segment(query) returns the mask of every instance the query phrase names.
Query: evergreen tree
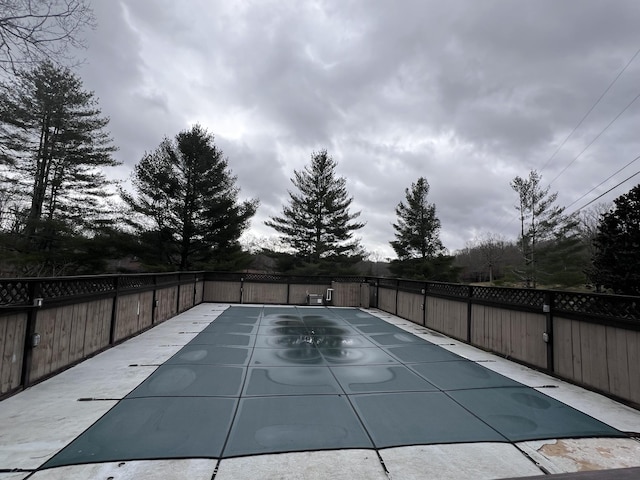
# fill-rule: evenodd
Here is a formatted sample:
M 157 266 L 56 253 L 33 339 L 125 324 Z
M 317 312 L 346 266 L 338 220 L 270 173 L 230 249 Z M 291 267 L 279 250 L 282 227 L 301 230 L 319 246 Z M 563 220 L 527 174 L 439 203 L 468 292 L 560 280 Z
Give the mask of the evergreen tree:
M 558 227 L 550 240 L 539 243 L 537 257 L 537 280 L 547 285 L 555 287 L 566 287 L 583 285 L 587 282 L 585 272 L 589 262 L 588 251 L 582 239 L 574 217 L 572 216 Z
M 436 206 L 428 202 L 429 184 L 425 177 L 421 177 L 410 187 L 405 189 L 406 205 L 403 201 L 396 206 L 397 223 L 393 224 L 396 240 L 390 242 L 399 259 L 391 261 L 390 269 L 393 274 L 405 278 L 444 281 L 457 281 L 460 269 L 453 265 L 455 258 L 444 254 L 444 248 L 439 238 L 440 222 L 436 215 Z
M 201 268 L 234 269 L 242 258 L 239 238 L 248 225 L 258 206 L 258 200 L 238 201 L 239 190 L 235 185 L 236 179 L 228 168 L 228 161 L 214 143 L 214 137 L 199 125 L 195 125 L 189 130 L 181 132 L 173 140 L 165 139 L 155 151 L 145 155 L 135 167 L 132 179 L 135 195 L 122 191 L 121 195 L 130 208 L 133 215 L 132 223 L 140 234 L 141 244 L 140 257 L 149 266 L 156 269 L 186 269 Z
M 444 248 L 439 238 L 440 222 L 436 215 L 436 206 L 428 202 L 427 198 L 430 186 L 425 178 L 421 177 L 410 188 L 405 189 L 406 204 L 401 202 L 396 206 L 397 223 L 393 224 L 396 240 L 390 242 L 400 261 L 414 258 L 427 259 L 436 257 Z
M 602 215 L 594 243 L 595 247 L 595 253 L 592 260 L 592 266 L 587 274 L 593 283 L 612 289 L 615 293 L 640 296 L 640 184 L 627 193 L 614 200 L 615 207 L 610 211 Z
M 105 130 L 109 120 L 102 116 L 92 92 L 83 91 L 82 81 L 68 69 L 44 62 L 31 70 L 19 72 L 15 78 L 0 85 L 0 166 L 5 192 L 12 194 L 21 243 L 15 248 L 32 256 L 28 263 L 37 262 L 38 254 L 44 262 L 52 262 L 64 236 L 72 237 L 86 232 L 98 222 L 109 217 L 111 210 L 108 205 L 110 181 L 106 179 L 102 168 L 120 164 L 111 157 L 115 149 L 109 135 Z
M 361 212 L 350 213 L 349 208 L 353 199 L 348 196 L 345 178 L 336 176 L 337 163 L 328 155 L 326 149 L 311 154 L 311 164 L 301 171 L 294 171 L 294 176 L 291 180 L 298 192 L 289 192 L 289 205 L 283 207 L 282 216 L 274 217 L 264 223 L 282 234 L 282 241 L 293 250 L 298 258 L 311 264 L 317 264 L 325 260 L 344 261 L 349 257 L 362 258 L 363 251 L 358 241 L 352 238 L 353 232 L 363 227 L 364 223 L 354 222 Z

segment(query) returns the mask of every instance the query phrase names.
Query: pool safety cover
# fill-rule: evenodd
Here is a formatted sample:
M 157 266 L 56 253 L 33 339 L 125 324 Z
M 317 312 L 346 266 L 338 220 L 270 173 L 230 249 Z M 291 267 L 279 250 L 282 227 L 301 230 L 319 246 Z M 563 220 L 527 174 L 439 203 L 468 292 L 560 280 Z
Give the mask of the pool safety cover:
M 473 442 L 513 442 L 544 439 L 600 436 L 625 437 L 623 433 L 535 390 L 496 373 L 358 309 L 314 307 L 257 307 L 231 306 L 98 421 L 45 464 L 44 468 L 86 463 L 132 460 L 190 458 L 221 458 L 257 454 L 330 449 L 379 448 L 410 445 Z

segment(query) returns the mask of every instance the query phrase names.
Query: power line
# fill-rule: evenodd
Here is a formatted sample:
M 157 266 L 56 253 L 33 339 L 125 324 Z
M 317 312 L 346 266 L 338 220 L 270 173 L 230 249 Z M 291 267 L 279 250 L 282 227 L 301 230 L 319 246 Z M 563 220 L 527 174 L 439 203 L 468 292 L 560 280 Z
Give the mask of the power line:
M 540 171 L 544 170 L 571 137 L 582 124 L 631 64 L 640 53 L 640 47 L 629 60 L 622 69 L 610 83 L 569 134 L 558 147 L 542 167 Z M 639 93 L 635 98 L 628 103 L 625 107 L 574 159 L 549 183 L 549 186 L 563 174 L 594 142 L 640 97 Z M 572 203 L 570 206 L 576 203 L 612 177 L 637 160 L 637 158 L 631 162 Z M 584 208 L 611 190 L 609 190 L 581 208 Z M 510 225 L 518 216 L 512 216 L 506 225 Z M 636 174 L 623 181 L 623 183 L 638 174 Z M 503 224 L 502 218 L 498 223 Z
M 586 151 L 615 121 L 639 98 L 640 98 L 640 94 L 639 94 L 631 100 L 618 115 L 611 120 L 604 129 L 600 131 L 578 155 L 558 173 L 555 178 L 550 181 L 549 186 L 551 186 L 555 180 L 556 180 Z
M 640 49 L 638 49 L 624 67 L 613 80 L 608 86 L 605 90 L 578 123 L 551 156 L 542 167 L 539 172 L 541 172 L 545 169 L 552 160 L 581 125 L 584 121 L 604 97 L 626 70 L 629 66 L 640 53 Z
M 564 208 L 567 209 L 572 206 L 599 187 L 626 168 L 634 163 L 640 159 L 640 154 L 624 166 L 619 169 L 611 175 L 594 187 Z
M 629 180 L 634 177 L 640 174 L 640 171 L 637 172 L 616 185 L 600 195 L 581 207 L 571 213 L 576 213 L 580 211 L 593 203 L 597 200 L 601 198 L 605 195 Z

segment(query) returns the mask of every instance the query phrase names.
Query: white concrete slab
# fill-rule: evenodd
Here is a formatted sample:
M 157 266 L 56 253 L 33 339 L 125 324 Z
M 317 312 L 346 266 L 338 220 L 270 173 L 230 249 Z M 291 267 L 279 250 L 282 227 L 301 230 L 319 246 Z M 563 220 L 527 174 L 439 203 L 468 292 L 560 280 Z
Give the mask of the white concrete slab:
M 116 401 L 81 402 L 67 397 L 51 397 L 42 393 L 44 389 L 33 388 L 5 400 L 0 403 L 0 469 L 36 469 L 74 439 L 117 403 Z
M 10 472 L 8 473 L 0 473 L 0 480 L 23 480 L 27 478 L 30 473 L 31 472 Z
M 215 480 L 259 479 L 264 480 L 315 480 L 324 479 L 373 480 L 389 480 L 374 450 L 354 450 L 303 452 L 245 457 L 221 460 Z
M 380 454 L 389 473 L 390 479 L 415 480 L 422 480 L 431 478 L 442 480 L 473 480 L 492 479 L 510 477 L 524 477 L 544 474 L 541 470 L 515 447 L 509 444 L 493 443 L 476 443 L 472 444 L 436 445 L 402 447 L 380 450 Z
M 633 439 L 594 438 L 570 439 L 525 442 L 519 443 L 518 447 L 550 473 L 560 473 L 635 467 L 640 466 L 640 442 Z
M 131 461 L 125 462 L 83 465 L 70 466 L 44 470 L 35 473 L 30 480 L 104 479 L 121 480 L 155 480 L 159 479 L 168 480 L 211 480 L 217 464 L 217 460 L 192 459 L 182 460 Z

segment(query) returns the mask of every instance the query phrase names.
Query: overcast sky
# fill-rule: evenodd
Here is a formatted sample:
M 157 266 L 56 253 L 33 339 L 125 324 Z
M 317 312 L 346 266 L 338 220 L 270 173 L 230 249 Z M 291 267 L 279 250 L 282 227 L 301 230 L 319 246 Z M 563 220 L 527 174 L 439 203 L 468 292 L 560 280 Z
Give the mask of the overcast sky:
M 359 211 L 366 226 L 357 233 L 366 249 L 381 258 L 395 257 L 389 243 L 394 237 L 395 206 L 404 198 L 404 190 L 423 175 L 431 186 L 429 197 L 442 224 L 441 239 L 448 250 L 457 250 L 485 231 L 516 238 L 518 230 L 510 181 L 536 168 L 559 195 L 558 203 L 573 211 L 637 171 L 640 167 L 637 161 L 585 197 L 579 198 L 640 154 L 640 98 L 623 111 L 640 93 L 640 54 L 554 157 L 557 149 L 640 48 L 640 3 L 636 0 L 437 1 L 417 0 L 380 1 L 92 0 L 98 27 L 87 35 L 86 63 L 78 70 L 86 88 L 95 91 L 117 147 L 117 158 L 125 164 L 112 175 L 124 180 L 145 152 L 155 149 L 163 139 L 199 123 L 215 135 L 216 144 L 225 152 L 243 198 L 259 198 L 260 207 L 252 222 L 251 235 L 259 238 L 277 235 L 263 222 L 283 209 L 293 172 L 309 164 L 311 153 L 325 148 L 338 163 L 338 175 L 346 177 L 353 211 Z M 640 182 L 640 174 L 598 201 L 610 201 Z

